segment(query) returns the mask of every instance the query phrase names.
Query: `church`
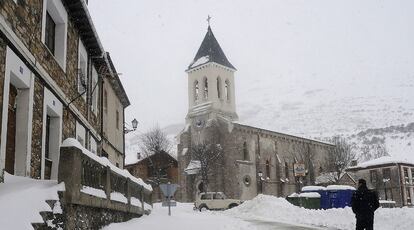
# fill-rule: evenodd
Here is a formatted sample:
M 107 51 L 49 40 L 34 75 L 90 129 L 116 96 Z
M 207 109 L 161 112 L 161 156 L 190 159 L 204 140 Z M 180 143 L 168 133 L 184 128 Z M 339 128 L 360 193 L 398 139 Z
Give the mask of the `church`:
M 188 75 L 188 112 L 186 118 L 186 127 L 178 136 L 177 156 L 178 164 L 178 179 L 180 187 L 176 198 L 186 203 L 194 200 L 196 195 L 204 190 L 200 174 L 189 170 L 195 162 L 192 149 L 196 144 L 208 143 L 220 146 L 222 151 L 220 163 L 208 177 L 209 184 L 208 191 L 215 192 L 224 192 L 227 197 L 244 200 L 251 199 L 260 193 L 284 197 L 299 191 L 301 187 L 314 184 L 316 178 L 324 169 L 326 156 L 334 146 L 328 143 L 318 141 L 276 132 L 246 125 L 239 122 L 236 110 L 235 83 L 236 79 L 235 75 L 236 69 L 227 58 L 215 37 L 209 25 L 205 36 L 192 62 L 185 71 Z

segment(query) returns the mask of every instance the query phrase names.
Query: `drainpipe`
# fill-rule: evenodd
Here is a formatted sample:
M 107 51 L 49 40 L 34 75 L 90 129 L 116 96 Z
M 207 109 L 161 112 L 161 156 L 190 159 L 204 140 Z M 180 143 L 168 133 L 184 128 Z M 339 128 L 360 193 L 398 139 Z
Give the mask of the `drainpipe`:
M 103 119 L 104 115 L 103 110 L 103 105 L 104 97 L 103 99 L 104 93 L 103 95 L 104 89 L 104 78 L 102 77 L 99 78 L 100 84 L 100 89 L 101 87 L 100 94 L 100 99 L 101 97 L 100 104 L 100 127 L 101 143 L 101 147 L 100 145 L 101 150 L 100 155 L 102 156 L 103 151 L 103 147 L 105 139 L 103 132 L 103 123 L 104 125 Z

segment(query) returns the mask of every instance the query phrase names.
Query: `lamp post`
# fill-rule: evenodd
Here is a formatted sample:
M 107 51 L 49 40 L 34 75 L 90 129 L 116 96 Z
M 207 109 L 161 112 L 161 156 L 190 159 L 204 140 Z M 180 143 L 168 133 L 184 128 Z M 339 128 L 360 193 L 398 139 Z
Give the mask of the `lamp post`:
M 128 129 L 128 128 L 124 126 L 124 134 L 127 134 L 128 133 L 136 130 L 139 122 L 134 118 L 131 122 L 132 128 L 133 129 Z
M 259 183 L 259 193 L 263 193 L 263 187 L 262 189 L 263 179 L 263 175 L 262 171 L 260 171 L 256 174 L 258 175 Z

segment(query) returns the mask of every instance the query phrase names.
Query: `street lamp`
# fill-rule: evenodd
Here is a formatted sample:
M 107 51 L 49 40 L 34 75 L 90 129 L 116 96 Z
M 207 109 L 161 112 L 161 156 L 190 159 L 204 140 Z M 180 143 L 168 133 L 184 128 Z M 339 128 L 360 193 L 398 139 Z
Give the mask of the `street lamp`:
M 128 129 L 128 128 L 124 126 L 124 134 L 127 134 L 128 133 L 136 130 L 139 122 L 134 118 L 131 122 L 132 126 L 132 129 Z
M 259 179 L 258 177 L 259 181 L 259 185 L 260 191 L 259 189 L 260 193 L 264 192 L 261 190 L 263 190 L 262 186 L 263 180 L 263 175 L 262 171 L 259 171 L 257 175 L 258 175 Z

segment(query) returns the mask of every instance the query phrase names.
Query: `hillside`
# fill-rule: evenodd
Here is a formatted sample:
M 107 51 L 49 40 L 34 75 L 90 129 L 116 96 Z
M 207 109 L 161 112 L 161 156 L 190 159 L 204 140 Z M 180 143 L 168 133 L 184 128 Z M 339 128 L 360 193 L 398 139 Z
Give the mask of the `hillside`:
M 240 122 L 246 124 L 285 133 L 318 139 L 322 139 L 336 135 L 346 136 L 356 146 L 358 151 L 365 146 L 371 147 L 375 144 L 381 143 L 385 144 L 390 155 L 401 157 L 407 157 L 414 160 L 414 77 L 402 74 L 391 77 L 381 74 L 373 77 L 367 76 L 345 77 L 340 74 L 331 80 L 326 79 L 316 74 L 304 75 L 293 72 L 278 76 L 264 75 L 260 79 L 243 77 L 246 73 L 241 72 L 236 88 L 237 108 Z M 171 139 L 183 128 L 184 124 L 172 124 L 164 129 Z M 139 150 L 131 144 L 136 143 L 136 138 L 131 138 L 128 152 L 135 152 Z M 134 156 L 126 158 L 134 160 Z

